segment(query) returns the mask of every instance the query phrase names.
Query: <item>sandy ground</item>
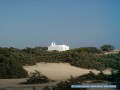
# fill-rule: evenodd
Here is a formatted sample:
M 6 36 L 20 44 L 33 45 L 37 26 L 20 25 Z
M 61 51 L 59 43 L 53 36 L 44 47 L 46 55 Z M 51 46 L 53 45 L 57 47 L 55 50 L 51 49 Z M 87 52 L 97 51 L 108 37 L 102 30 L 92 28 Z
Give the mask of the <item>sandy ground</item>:
M 12 86 L 16 86 L 17 85 L 21 82 L 25 82 L 27 80 L 24 78 L 22 79 L 0 79 L 0 88 Z
M 71 75 L 75 77 L 78 76 L 88 73 L 90 72 L 88 71 L 91 71 L 95 73 L 96 74 L 100 73 L 98 72 L 100 71 L 89 69 L 90 70 L 86 69 L 79 68 L 69 65 L 71 64 L 65 63 L 38 63 L 38 64 L 31 66 L 24 66 L 24 70 L 25 68 L 28 72 L 30 75 L 30 73 L 35 71 L 36 70 L 40 71 L 40 72 L 48 77 L 53 80 L 56 80 L 56 82 L 46 84 L 40 85 L 42 84 L 38 84 L 36 85 L 43 87 L 41 86 L 50 85 L 54 85 L 54 84 L 59 82 L 61 80 L 65 80 L 70 78 L 71 76 Z M 19 86 L 23 87 L 23 84 L 22 86 L 18 84 L 21 82 L 27 81 L 26 80 L 26 78 L 22 78 L 24 79 L 0 79 L 0 88 L 10 87 Z M 105 70 L 104 73 L 109 74 L 110 74 L 110 71 L 109 70 Z M 28 85 L 26 86 L 30 86 L 32 85 Z
M 0 79 L 0 90 L 6 88 L 5 90 L 31 90 L 31 89 L 33 86 L 37 88 L 38 87 L 39 89 L 36 89 L 36 90 L 41 90 L 41 88 L 45 87 L 45 86 L 53 86 L 60 82 L 60 81 L 55 81 L 55 82 L 48 82 L 48 83 L 44 83 L 44 84 L 28 84 L 28 85 L 22 85 L 20 84 L 21 82 L 25 82 L 26 81 L 26 78 L 22 78 L 22 79 Z M 26 88 L 26 89 L 25 89 Z M 28 89 L 27 89 L 28 88 Z
M 28 72 L 29 73 L 34 72 L 36 70 L 40 72 L 48 77 L 53 80 L 63 80 L 67 79 L 71 77 L 71 75 L 74 77 L 89 73 L 91 71 L 95 73 L 96 74 L 100 73 L 98 72 L 100 71 L 90 69 L 86 69 L 78 68 L 74 66 L 69 65 L 71 64 L 65 63 L 37 63 L 36 65 L 30 66 L 24 66 L 24 70 L 25 68 Z M 110 74 L 110 71 L 109 70 L 105 70 L 104 73 L 109 74 Z

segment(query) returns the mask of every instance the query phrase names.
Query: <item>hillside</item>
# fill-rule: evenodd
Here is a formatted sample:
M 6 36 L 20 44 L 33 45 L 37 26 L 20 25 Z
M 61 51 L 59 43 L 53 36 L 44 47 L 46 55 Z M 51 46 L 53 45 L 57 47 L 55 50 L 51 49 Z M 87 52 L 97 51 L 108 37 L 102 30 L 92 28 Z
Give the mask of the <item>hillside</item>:
M 0 73 L 4 73 L 5 73 L 3 77 L 2 74 L 0 74 L 1 76 L 0 77 L 3 78 L 10 78 L 25 77 L 27 76 L 26 72 L 22 67 L 22 66 L 29 65 L 34 65 L 38 62 L 56 63 L 68 63 L 74 66 L 80 67 L 81 68 L 90 69 L 103 70 L 107 68 L 115 69 L 119 69 L 120 63 L 120 53 L 116 54 L 102 55 L 97 55 L 103 53 L 100 50 L 94 47 L 88 47 L 72 49 L 67 51 L 62 52 L 54 51 L 50 51 L 52 52 L 47 51 L 47 47 L 42 47 L 28 48 L 22 49 L 22 50 L 11 47 L 12 48 L 2 48 L 1 46 L 0 51 L 0 68 L 6 68 L 2 70 L 0 70 Z M 17 77 L 12 75 L 16 74 L 15 73 L 14 74 L 12 70 L 14 67 L 14 72 L 17 72 L 18 68 L 20 69 L 21 73 L 23 73 L 22 76 L 17 75 Z M 10 72 L 8 73 L 9 69 L 12 72 Z M 10 76 L 7 76 L 9 73 Z M 15 63 L 12 65 L 10 64 Z

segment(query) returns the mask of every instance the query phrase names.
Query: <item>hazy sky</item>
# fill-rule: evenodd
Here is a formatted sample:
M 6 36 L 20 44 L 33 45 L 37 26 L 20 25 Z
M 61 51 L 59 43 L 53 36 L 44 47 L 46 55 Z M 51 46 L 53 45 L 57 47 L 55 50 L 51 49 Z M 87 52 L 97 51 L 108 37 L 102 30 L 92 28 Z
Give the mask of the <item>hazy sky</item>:
M 0 0 L 0 47 L 11 47 L 21 48 L 39 46 L 49 46 L 52 41 L 56 42 L 58 44 L 63 44 L 63 43 L 68 45 L 72 48 L 74 48 L 86 46 L 93 46 L 98 47 L 104 44 L 111 44 L 117 48 L 118 49 L 120 49 L 120 0 Z

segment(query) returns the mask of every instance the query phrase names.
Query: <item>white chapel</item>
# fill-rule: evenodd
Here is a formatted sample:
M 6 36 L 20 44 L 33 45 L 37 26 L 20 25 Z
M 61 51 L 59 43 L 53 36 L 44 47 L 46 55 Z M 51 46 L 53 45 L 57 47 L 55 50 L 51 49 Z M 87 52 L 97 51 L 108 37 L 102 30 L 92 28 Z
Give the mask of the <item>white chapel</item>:
M 55 50 L 60 51 L 64 51 L 69 50 L 69 46 L 62 44 L 64 45 L 56 45 L 54 41 L 53 43 L 52 41 L 51 46 L 48 47 L 48 51 L 52 51 Z

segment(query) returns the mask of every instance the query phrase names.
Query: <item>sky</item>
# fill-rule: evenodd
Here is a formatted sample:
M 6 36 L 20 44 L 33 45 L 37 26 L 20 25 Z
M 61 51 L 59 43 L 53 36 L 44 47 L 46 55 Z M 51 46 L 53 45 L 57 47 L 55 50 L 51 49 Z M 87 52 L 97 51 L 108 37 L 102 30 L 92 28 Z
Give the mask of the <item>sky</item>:
M 89 47 L 99 47 L 105 44 L 109 44 L 114 45 L 116 49 L 120 49 L 120 0 L 0 0 L 0 47 L 8 47 L 23 48 L 27 47 L 44 46 L 49 46 L 53 40 L 57 44 L 63 44 L 63 43 L 70 46 L 70 48 Z

